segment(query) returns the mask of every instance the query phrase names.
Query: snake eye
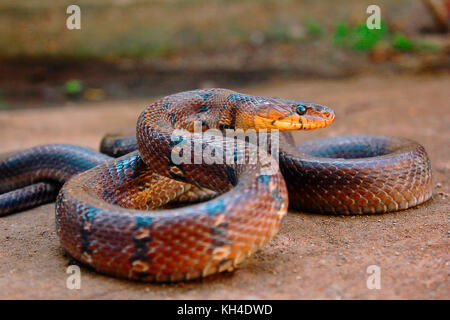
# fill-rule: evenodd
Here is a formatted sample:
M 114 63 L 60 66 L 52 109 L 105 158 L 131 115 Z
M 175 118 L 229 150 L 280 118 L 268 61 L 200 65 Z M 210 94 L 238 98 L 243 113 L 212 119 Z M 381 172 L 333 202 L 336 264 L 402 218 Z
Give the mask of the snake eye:
M 307 110 L 307 108 L 306 107 L 302 105 L 298 105 L 296 108 L 296 112 L 298 115 L 302 115 L 306 114 Z

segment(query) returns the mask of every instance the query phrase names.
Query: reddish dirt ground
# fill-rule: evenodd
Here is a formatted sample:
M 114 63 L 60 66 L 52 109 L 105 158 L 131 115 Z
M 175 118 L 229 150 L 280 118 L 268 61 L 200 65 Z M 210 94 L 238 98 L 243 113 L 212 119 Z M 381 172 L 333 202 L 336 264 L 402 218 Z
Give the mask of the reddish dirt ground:
M 450 77 L 442 75 L 438 77 L 368 77 L 337 81 L 325 80 L 270 83 L 264 86 L 239 88 L 240 91 L 261 95 L 308 99 L 333 107 L 338 115 L 335 124 L 318 132 L 297 133 L 299 139 L 355 133 L 380 133 L 408 137 L 424 144 L 432 160 L 434 179 L 434 194 L 432 200 L 416 208 L 395 213 L 370 216 L 329 216 L 292 212 L 285 218 L 275 239 L 244 262 L 235 272 L 217 275 L 198 281 L 175 284 L 143 284 L 107 277 L 82 267 L 81 290 L 66 289 L 66 267 L 74 262 L 64 254 L 55 232 L 54 204 L 49 204 L 26 212 L 0 218 L 0 298 L 5 299 L 198 299 L 444 299 L 450 298 L 448 275 L 450 270 L 448 213 L 450 186 L 450 110 L 448 92 Z M 59 108 L 0 112 L 0 153 L 46 143 L 70 143 L 97 148 L 103 133 L 134 125 L 138 114 L 149 101 L 134 101 L 63 106 Z M 381 290 L 369 290 L 366 285 L 368 275 L 365 269 L 370 265 L 378 265 L 381 269 Z

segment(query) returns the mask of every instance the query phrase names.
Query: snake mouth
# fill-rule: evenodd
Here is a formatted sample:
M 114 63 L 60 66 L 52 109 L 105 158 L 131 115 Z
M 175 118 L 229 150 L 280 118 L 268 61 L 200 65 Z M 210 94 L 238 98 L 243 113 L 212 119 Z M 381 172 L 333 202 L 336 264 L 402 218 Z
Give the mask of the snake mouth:
M 331 124 L 334 120 L 335 116 L 334 112 L 333 112 L 324 111 L 317 115 L 313 115 L 304 117 L 300 117 L 300 121 L 302 122 L 302 130 L 311 130 L 318 129 L 326 127 Z

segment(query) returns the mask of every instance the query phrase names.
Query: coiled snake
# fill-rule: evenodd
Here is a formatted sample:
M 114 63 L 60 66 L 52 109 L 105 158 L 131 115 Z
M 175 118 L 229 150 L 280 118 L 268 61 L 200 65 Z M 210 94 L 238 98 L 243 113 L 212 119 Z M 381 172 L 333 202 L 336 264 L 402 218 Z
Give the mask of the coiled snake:
M 337 137 L 310 141 L 295 145 L 287 131 L 322 128 L 330 124 L 335 116 L 331 109 L 311 102 L 245 95 L 224 89 L 201 89 L 167 96 L 155 102 L 145 109 L 138 119 L 136 136 L 122 138 L 109 135 L 103 139 L 101 150 L 113 156 L 124 155 L 117 159 L 80 147 L 68 145 L 44 145 L 5 155 L 0 160 L 0 216 L 54 200 L 56 196 L 56 227 L 61 243 L 70 255 L 98 271 L 119 277 L 147 281 L 176 281 L 202 277 L 233 268 L 246 257 L 273 238 L 289 205 L 293 209 L 332 214 L 359 214 L 380 213 L 409 208 L 431 198 L 431 172 L 429 160 L 423 147 L 407 139 L 369 135 Z M 205 160 L 200 163 L 174 163 L 171 154 L 182 143 L 191 147 L 192 157 L 195 150 L 214 150 L 211 154 L 231 154 L 236 161 L 236 150 L 240 150 L 243 159 L 249 159 L 255 151 L 243 140 L 234 141 L 231 148 L 229 138 L 220 139 L 205 134 L 173 136 L 175 128 L 192 132 L 196 122 L 201 124 L 201 129 L 254 129 L 258 132 L 280 130 L 279 166 L 268 153 L 258 149 L 258 161 L 212 163 Z M 177 208 L 178 202 L 207 201 Z

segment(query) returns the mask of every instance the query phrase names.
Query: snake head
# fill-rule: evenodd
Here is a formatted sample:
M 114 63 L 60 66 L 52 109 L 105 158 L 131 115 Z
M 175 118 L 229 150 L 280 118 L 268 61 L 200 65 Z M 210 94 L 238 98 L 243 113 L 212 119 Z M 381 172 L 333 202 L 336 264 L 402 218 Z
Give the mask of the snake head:
M 322 128 L 327 126 L 333 122 L 335 118 L 335 114 L 333 110 L 327 107 L 318 104 L 305 101 L 301 101 L 278 99 L 274 99 L 259 108 L 256 112 L 255 119 L 255 126 L 260 129 L 265 129 L 269 130 L 273 129 L 277 129 L 281 131 L 304 130 L 309 130 Z

